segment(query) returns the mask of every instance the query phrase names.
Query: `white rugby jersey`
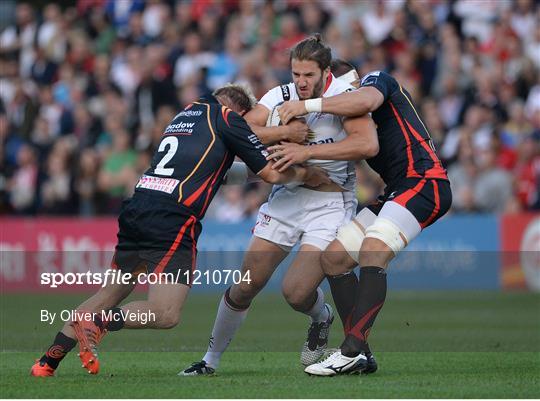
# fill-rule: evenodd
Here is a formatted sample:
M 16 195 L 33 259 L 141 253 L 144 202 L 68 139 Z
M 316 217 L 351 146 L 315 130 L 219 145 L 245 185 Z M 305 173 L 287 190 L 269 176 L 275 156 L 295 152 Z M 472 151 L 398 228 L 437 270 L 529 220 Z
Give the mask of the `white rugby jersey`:
M 344 139 L 347 135 L 343 128 L 343 117 L 333 115 L 326 113 L 310 113 L 304 116 L 310 131 L 309 145 L 321 144 L 338 142 Z M 343 161 L 321 160 L 312 159 L 307 162 L 310 165 L 315 165 L 322 168 L 328 172 L 329 178 L 346 190 L 354 191 L 356 179 L 354 166 L 354 162 L 348 161 Z M 260 99 L 259 103 L 267 108 L 271 111 L 277 105 L 288 100 L 300 100 L 293 82 L 289 84 L 275 87 L 269 91 Z M 331 73 L 325 85 L 323 93 L 323 97 L 328 97 L 340 94 L 355 89 L 343 80 L 336 79 Z

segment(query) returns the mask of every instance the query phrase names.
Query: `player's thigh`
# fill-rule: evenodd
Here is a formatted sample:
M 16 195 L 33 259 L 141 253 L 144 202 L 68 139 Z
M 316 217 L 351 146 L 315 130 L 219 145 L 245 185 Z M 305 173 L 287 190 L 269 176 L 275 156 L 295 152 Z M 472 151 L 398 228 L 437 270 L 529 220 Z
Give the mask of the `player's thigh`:
M 363 266 L 377 266 L 384 267 L 421 232 L 421 226 L 414 214 L 404 206 L 394 201 L 387 201 L 383 206 L 373 224 L 368 227 L 366 231 L 366 236 L 363 242 L 360 251 L 360 264 Z
M 338 239 L 336 239 L 330 243 L 330 244 L 321 255 L 320 260 L 322 270 L 325 275 L 338 275 L 346 273 L 354 269 L 358 263 L 353 258 Z M 362 239 L 357 245 L 360 249 Z
M 248 292 L 257 292 L 264 287 L 279 264 L 284 260 L 288 253 L 279 246 L 267 240 L 253 236 L 248 249 L 245 254 L 242 264 L 242 278 L 249 274 L 250 280 L 242 281 L 238 284 L 233 285 L 231 292 L 233 296 L 237 291 Z
M 133 276 L 128 284 L 120 284 L 116 282 L 112 283 L 108 283 L 99 290 L 96 295 L 98 295 L 103 298 L 111 300 L 115 305 L 119 303 L 124 299 L 132 292 L 136 285 L 136 280 Z M 122 274 L 120 271 L 116 274 Z
M 282 283 L 282 290 L 285 297 L 289 300 L 295 302 L 300 302 L 312 294 L 324 278 L 324 273 L 321 267 L 320 258 L 322 250 L 312 245 L 302 245 L 297 253 L 295 258 L 287 271 Z

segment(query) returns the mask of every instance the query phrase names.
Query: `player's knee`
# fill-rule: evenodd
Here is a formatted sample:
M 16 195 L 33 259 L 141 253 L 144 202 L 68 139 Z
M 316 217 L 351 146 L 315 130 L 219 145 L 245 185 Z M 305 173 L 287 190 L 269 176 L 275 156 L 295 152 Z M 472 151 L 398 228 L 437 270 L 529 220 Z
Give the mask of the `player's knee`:
M 305 309 L 306 299 L 309 294 L 308 291 L 304 290 L 301 286 L 296 285 L 296 283 L 283 283 L 282 288 L 282 293 L 284 297 L 287 302 L 293 309 L 301 311 Z
M 341 252 L 328 250 L 321 254 L 320 262 L 323 272 L 327 275 L 343 274 L 343 267 L 347 265 L 350 258 L 348 254 L 344 251 Z

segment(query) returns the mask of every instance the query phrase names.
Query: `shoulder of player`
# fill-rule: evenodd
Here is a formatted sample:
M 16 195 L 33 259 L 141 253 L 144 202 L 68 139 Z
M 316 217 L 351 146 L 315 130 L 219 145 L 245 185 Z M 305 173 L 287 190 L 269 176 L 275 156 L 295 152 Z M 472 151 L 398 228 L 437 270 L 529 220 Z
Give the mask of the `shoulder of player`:
M 271 89 L 267 92 L 267 95 L 271 93 L 278 96 L 279 97 L 281 102 L 282 101 L 291 100 L 296 92 L 295 88 L 294 83 L 290 82 L 290 83 L 279 85 Z
M 384 71 L 376 70 L 377 71 L 372 71 L 366 74 L 361 78 L 360 82 L 360 86 L 370 85 L 375 83 L 379 80 L 381 80 L 398 85 L 399 85 L 396 79 L 390 74 Z
M 286 101 L 291 100 L 296 100 L 298 99 L 295 88 L 294 83 L 290 83 L 281 85 L 275 87 L 266 92 L 264 96 L 259 100 L 259 104 L 271 110 L 276 106 Z
M 243 118 L 240 114 L 225 106 L 221 105 L 218 106 L 220 106 L 219 115 L 223 121 L 229 128 L 232 126 L 233 122 L 237 122 L 244 119 Z
M 207 112 L 207 110 L 210 110 L 209 104 L 197 102 L 192 102 L 183 109 L 176 114 L 171 121 L 174 121 L 179 118 L 184 118 L 199 117 Z

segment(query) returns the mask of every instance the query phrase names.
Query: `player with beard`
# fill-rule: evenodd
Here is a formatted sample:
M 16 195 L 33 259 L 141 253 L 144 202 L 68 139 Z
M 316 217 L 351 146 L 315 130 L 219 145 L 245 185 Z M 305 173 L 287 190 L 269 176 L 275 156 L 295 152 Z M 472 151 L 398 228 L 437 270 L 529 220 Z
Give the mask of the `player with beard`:
M 307 142 L 297 146 L 307 147 L 318 144 L 334 144 L 336 149 L 332 160 L 310 160 L 306 164 L 323 168 L 332 180 L 330 184 L 314 188 L 300 184 L 274 186 L 267 203 L 261 206 L 249 248 L 245 255 L 242 268 L 243 272 L 250 272 L 251 282 L 236 284 L 227 289 L 220 303 L 207 351 L 202 360 L 185 369 L 181 374 L 186 375 L 213 374 L 220 362 L 223 353 L 246 317 L 250 304 L 295 245 L 299 244 L 299 249 L 284 278 L 282 285 L 283 295 L 292 308 L 310 317 L 310 325 L 301 355 L 301 363 L 308 365 L 320 359 L 327 345 L 330 326 L 333 320 L 333 310 L 324 300 L 324 292 L 318 287 L 324 276 L 320 263 L 320 254 L 335 237 L 338 227 L 350 220 L 356 208 L 354 192 L 355 181 L 354 166 L 349 160 L 373 157 L 378 150 L 374 123 L 368 116 L 346 119 L 326 113 L 310 113 L 304 119 L 292 122 L 299 126 L 308 125 L 310 136 Z M 293 82 L 273 88 L 264 95 L 258 104 L 245 118 L 263 143 L 274 143 L 285 139 L 290 132 L 287 126 L 265 127 L 271 112 L 284 101 L 291 100 L 333 96 L 354 89 L 349 84 L 334 77 L 330 71 L 331 49 L 322 42 L 321 36 L 317 34 L 298 43 L 291 51 L 290 58 Z M 301 135 L 298 142 L 303 142 Z

